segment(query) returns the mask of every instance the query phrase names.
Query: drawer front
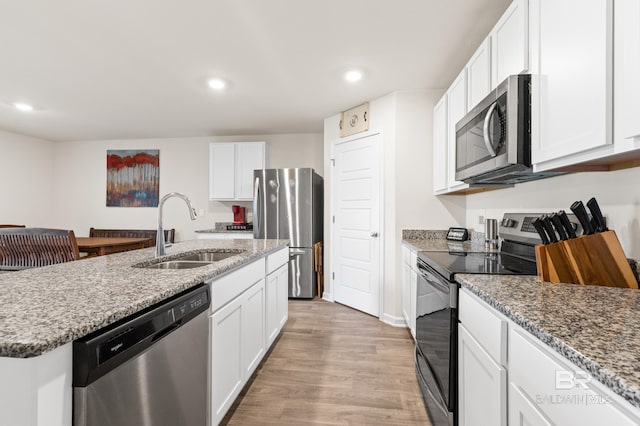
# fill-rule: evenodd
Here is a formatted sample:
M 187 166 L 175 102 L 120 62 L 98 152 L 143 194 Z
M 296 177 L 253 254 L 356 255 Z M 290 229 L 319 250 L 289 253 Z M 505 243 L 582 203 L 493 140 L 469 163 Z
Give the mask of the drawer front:
M 498 363 L 504 366 L 507 366 L 507 332 L 508 326 L 507 320 L 493 313 L 487 305 L 479 300 L 466 289 L 461 289 L 459 296 L 459 317 L 460 321 L 469 332 L 480 344 L 487 353 Z
M 269 274 L 275 271 L 284 264 L 288 263 L 289 259 L 289 248 L 287 247 L 277 251 L 267 256 L 266 265 L 266 269 L 267 267 L 266 273 Z
M 265 258 L 261 258 L 247 265 L 244 265 L 239 269 L 221 277 L 209 281 L 211 288 L 211 305 L 210 312 L 214 312 L 239 295 L 258 281 L 264 278 L 265 272 Z
M 555 424 L 608 425 L 637 425 L 637 419 L 634 421 L 620 410 L 615 401 L 616 395 L 602 391 L 599 383 L 586 372 L 582 371 L 576 366 L 568 362 L 557 359 L 545 345 L 518 327 L 511 327 L 509 333 L 509 365 L 510 381 L 522 391 L 535 406 L 541 412 Z

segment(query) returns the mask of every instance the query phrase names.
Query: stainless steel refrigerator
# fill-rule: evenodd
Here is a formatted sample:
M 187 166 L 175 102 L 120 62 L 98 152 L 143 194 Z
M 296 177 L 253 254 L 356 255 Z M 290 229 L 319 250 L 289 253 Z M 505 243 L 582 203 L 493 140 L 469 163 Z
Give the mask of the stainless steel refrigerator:
M 323 222 L 323 179 L 310 168 L 288 168 L 284 169 L 267 169 L 254 171 L 254 188 L 253 221 L 254 239 L 290 239 L 289 284 L 289 298 L 313 298 L 317 294 L 316 277 L 314 269 L 314 258 L 313 245 L 322 240 Z

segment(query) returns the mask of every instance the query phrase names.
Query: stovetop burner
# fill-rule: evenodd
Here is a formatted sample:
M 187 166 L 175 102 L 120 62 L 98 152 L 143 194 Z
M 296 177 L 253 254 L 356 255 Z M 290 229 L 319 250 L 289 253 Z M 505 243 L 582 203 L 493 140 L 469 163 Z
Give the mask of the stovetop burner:
M 521 275 L 536 275 L 537 271 L 535 261 L 528 260 L 503 253 L 484 253 L 472 252 L 468 253 L 452 252 L 420 252 L 418 255 L 418 264 L 422 262 L 427 264 L 448 280 L 453 280 L 454 275 L 462 273 L 469 274 Z
M 428 265 L 444 277 L 451 281 L 454 275 L 459 273 L 474 274 L 519 275 L 537 275 L 534 246 L 541 243 L 540 238 L 531 224 L 532 220 L 540 216 L 540 213 L 506 213 L 500 222 L 499 235 L 501 239 L 501 249 L 499 253 L 454 251 L 442 252 L 419 252 L 417 261 Z M 574 215 L 568 215 L 572 223 L 578 222 Z

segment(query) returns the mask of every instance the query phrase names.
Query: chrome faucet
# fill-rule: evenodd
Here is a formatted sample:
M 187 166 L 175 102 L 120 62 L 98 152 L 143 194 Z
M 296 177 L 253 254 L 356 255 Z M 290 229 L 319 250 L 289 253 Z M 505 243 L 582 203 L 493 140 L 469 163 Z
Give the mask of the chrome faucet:
M 165 243 L 164 232 L 162 224 L 162 213 L 163 203 L 170 198 L 175 197 L 183 199 L 186 203 L 189 209 L 190 216 L 191 220 L 195 220 L 197 216 L 195 209 L 193 208 L 189 199 L 186 195 L 179 193 L 175 192 L 171 192 L 162 197 L 159 203 L 158 210 L 158 225 L 156 239 L 156 243 L 155 256 L 157 257 L 165 255 Z

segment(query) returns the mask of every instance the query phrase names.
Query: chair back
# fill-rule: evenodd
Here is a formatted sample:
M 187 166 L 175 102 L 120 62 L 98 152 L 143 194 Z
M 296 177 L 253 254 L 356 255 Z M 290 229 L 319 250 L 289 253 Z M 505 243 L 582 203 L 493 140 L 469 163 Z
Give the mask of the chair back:
M 77 242 L 73 231 L 69 230 L 38 228 L 2 228 L 0 232 L 0 270 L 19 270 L 44 266 L 76 260 L 80 258 Z
M 111 237 L 134 238 L 151 238 L 151 240 L 146 247 L 155 247 L 157 231 L 153 230 L 127 229 L 97 229 L 92 227 L 90 228 L 89 237 Z M 166 243 L 173 243 L 175 238 L 175 229 L 164 230 L 165 240 Z

